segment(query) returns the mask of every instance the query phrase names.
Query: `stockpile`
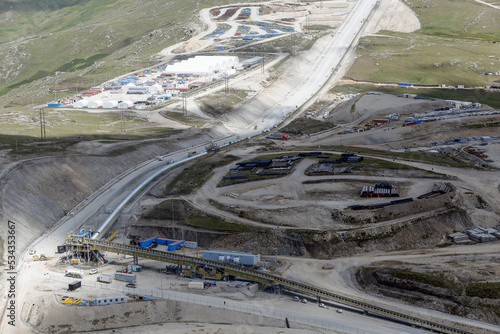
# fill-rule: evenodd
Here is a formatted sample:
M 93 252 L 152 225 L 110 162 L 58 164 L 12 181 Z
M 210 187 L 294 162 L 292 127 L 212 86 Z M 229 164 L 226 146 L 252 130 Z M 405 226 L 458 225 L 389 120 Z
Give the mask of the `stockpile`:
M 309 173 L 325 173 L 334 174 L 351 173 L 354 171 L 354 167 L 350 166 L 349 167 L 333 168 L 329 166 L 326 164 L 320 164 L 319 167 L 315 168 L 310 168 L 308 172 Z
M 451 188 L 444 183 L 440 182 L 441 183 L 436 184 L 431 192 L 429 192 L 418 197 L 416 198 L 421 199 L 426 199 L 436 197 L 449 192 L 451 191 Z
M 498 234 L 499 234 L 497 230 L 492 228 L 484 228 L 478 227 L 478 228 L 470 230 L 467 231 L 467 234 L 471 240 L 482 243 L 484 242 L 488 242 L 497 241 L 498 239 Z
M 379 184 L 377 184 L 374 186 L 363 186 L 363 187 L 360 193 L 360 197 L 399 197 L 399 190 L 396 189 L 392 187 L 392 185 L 388 182 L 383 182 Z
M 449 236 L 453 241 L 454 242 L 458 244 L 465 243 L 470 243 L 471 241 L 467 235 L 463 233 L 459 232 L 455 232 L 457 233 L 450 234 Z
M 384 203 L 375 204 L 363 205 L 355 205 L 348 207 L 352 210 L 360 210 L 371 209 L 369 210 L 382 208 L 387 206 L 396 205 L 412 202 L 413 202 L 413 198 L 404 198 L 406 199 L 395 200 L 390 202 Z

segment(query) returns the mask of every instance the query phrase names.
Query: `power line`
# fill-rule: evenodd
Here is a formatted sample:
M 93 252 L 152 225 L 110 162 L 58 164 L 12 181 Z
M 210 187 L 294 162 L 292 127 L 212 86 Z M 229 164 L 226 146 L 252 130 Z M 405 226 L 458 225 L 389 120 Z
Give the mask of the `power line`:
M 44 108 L 40 108 L 39 110 L 40 116 L 40 123 L 41 137 L 41 141 L 44 142 L 46 141 L 46 131 L 45 127 L 46 125 Z

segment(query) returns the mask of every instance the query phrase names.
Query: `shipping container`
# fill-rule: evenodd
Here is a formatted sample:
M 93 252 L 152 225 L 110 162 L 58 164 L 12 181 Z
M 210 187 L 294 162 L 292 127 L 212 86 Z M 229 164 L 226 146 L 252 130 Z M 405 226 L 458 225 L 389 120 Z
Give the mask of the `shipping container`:
M 132 264 L 131 264 L 127 266 L 128 272 L 140 272 L 141 270 L 141 266 Z
M 240 264 L 252 266 L 258 264 L 260 261 L 260 254 L 254 255 L 256 254 L 231 251 L 215 250 L 204 250 L 203 253 L 203 259 L 208 260 L 227 262 Z
M 122 273 L 118 273 L 118 272 L 114 274 L 114 278 L 117 280 L 123 281 L 126 282 L 136 282 L 136 275 L 132 274 Z
M 68 289 L 70 291 L 75 291 L 76 289 L 81 287 L 81 281 L 75 281 L 71 283 L 70 282 Z
M 66 245 L 61 245 L 57 246 L 57 253 L 62 253 L 66 252 Z
M 113 278 L 111 275 L 101 274 L 97 277 L 97 281 L 100 282 L 104 283 L 108 283 L 108 284 L 112 282 Z
M 205 287 L 205 285 L 203 281 L 192 281 L 188 283 L 188 288 L 198 290 L 203 290 Z

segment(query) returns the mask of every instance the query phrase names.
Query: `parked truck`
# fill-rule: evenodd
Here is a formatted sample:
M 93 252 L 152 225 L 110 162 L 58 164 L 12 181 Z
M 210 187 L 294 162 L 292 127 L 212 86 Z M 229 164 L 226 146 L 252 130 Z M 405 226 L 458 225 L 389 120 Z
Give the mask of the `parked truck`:
M 114 274 L 114 278 L 117 280 L 123 281 L 131 283 L 135 283 L 136 281 L 136 275 L 132 274 L 122 273 L 118 273 L 118 272 Z
M 113 278 L 111 275 L 101 274 L 97 277 L 97 281 L 100 282 L 104 283 L 108 283 L 108 284 L 112 282 Z
M 188 157 L 191 157 L 196 155 L 198 153 L 195 151 L 189 151 L 188 153 Z
M 65 273 L 65 276 L 76 278 L 82 278 L 83 276 L 83 271 L 79 269 L 69 268 L 71 269 L 67 269 Z

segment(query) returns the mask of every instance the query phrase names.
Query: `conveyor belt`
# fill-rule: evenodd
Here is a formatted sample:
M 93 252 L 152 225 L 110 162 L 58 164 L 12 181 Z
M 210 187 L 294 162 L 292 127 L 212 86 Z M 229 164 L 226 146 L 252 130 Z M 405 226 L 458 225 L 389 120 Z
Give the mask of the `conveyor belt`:
M 135 246 L 120 244 L 97 240 L 90 240 L 83 243 L 73 243 L 69 238 L 67 244 L 69 249 L 77 246 L 81 249 L 87 247 L 94 249 L 145 258 L 164 262 L 168 262 L 180 265 L 191 265 L 195 267 L 199 265 L 209 265 L 224 269 L 226 274 L 243 278 L 261 283 L 265 286 L 280 286 L 285 289 L 321 298 L 321 300 L 328 300 L 343 305 L 357 309 L 375 316 L 438 332 L 438 333 L 461 334 L 472 334 L 472 333 L 403 314 L 348 298 L 339 295 L 326 290 L 319 289 L 305 284 L 296 282 L 291 280 L 239 266 L 222 262 L 206 260 L 202 259 L 154 249 L 143 248 Z

